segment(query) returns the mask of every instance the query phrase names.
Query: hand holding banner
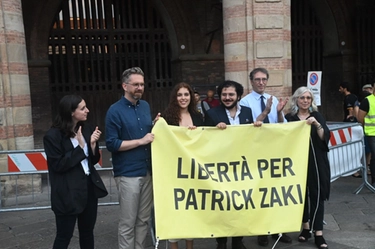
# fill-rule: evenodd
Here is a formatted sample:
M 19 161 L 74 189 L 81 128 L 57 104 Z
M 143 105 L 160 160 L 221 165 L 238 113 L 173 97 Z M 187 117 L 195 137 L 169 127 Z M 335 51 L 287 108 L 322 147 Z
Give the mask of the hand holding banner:
M 194 238 L 225 237 L 267 234 L 296 231 L 300 229 L 305 194 L 309 143 L 310 126 L 303 121 L 283 124 L 268 124 L 257 127 L 250 125 L 232 125 L 223 130 L 213 127 L 199 127 L 194 130 L 176 126 L 170 126 L 161 118 L 154 127 L 155 140 L 152 144 L 153 176 L 155 207 L 156 235 L 159 239 Z

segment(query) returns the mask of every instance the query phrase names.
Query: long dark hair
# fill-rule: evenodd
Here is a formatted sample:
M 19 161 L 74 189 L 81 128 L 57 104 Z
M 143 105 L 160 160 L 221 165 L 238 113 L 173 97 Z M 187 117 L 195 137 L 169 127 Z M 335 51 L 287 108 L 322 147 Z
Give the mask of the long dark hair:
M 79 126 L 83 126 L 83 122 L 82 121 L 77 123 L 76 127 L 73 127 L 74 125 L 72 118 L 72 113 L 75 111 L 79 104 L 83 99 L 81 96 L 77 95 L 66 95 L 60 100 L 58 113 L 56 116 L 52 125 L 52 127 L 57 128 L 64 132 L 68 137 L 74 137 L 75 133 Z
M 195 114 L 199 114 L 196 107 L 196 103 L 194 95 L 194 91 L 190 85 L 184 82 L 182 82 L 175 85 L 175 86 L 172 91 L 171 91 L 169 104 L 162 115 L 163 117 L 169 125 L 179 125 L 180 119 L 181 119 L 180 114 L 180 107 L 177 101 L 177 93 L 179 89 L 184 88 L 188 89 L 190 96 L 190 102 L 188 106 L 188 110 L 191 115 Z

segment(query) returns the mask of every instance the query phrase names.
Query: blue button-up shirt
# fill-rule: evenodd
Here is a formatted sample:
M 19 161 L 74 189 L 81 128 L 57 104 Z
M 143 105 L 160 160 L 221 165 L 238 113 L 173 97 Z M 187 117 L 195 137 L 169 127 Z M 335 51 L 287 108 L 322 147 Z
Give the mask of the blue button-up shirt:
M 112 105 L 107 112 L 105 121 L 106 125 L 105 129 L 106 133 L 106 144 L 107 148 L 112 154 L 112 161 L 114 176 L 125 176 L 130 177 L 145 176 L 148 170 L 151 170 L 151 144 L 141 146 L 125 151 L 119 151 L 121 144 L 124 140 L 142 139 L 146 134 L 151 132 L 152 126 L 152 122 L 149 104 L 145 100 L 140 100 L 134 105 L 124 97 Z

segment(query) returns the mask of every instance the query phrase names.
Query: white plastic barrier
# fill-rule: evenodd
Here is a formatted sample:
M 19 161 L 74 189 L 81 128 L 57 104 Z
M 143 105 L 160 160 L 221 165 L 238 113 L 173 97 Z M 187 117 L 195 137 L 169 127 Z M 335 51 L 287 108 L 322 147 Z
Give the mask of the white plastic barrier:
M 360 170 L 362 171 L 362 176 L 363 182 L 359 188 L 354 193 L 359 193 L 364 186 L 368 187 L 371 191 L 375 192 L 375 188 L 368 182 L 367 177 L 366 161 L 364 147 L 364 135 L 362 126 L 358 123 L 334 122 L 326 122 L 331 132 L 331 137 L 329 143 L 329 150 L 328 157 L 330 162 L 331 174 L 331 183 L 340 177 L 348 176 Z

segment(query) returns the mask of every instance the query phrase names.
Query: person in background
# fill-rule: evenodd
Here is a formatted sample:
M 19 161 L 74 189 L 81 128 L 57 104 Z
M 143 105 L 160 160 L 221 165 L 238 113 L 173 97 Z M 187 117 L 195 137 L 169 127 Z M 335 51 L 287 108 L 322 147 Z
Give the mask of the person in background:
M 372 94 L 373 90 L 373 88 L 371 84 L 366 84 L 362 87 L 362 91 L 365 91 L 371 94 Z
M 253 89 L 251 93 L 242 98 L 240 104 L 247 107 L 251 108 L 254 121 L 261 121 L 264 123 L 281 123 L 286 122 L 284 115 L 283 110 L 289 98 L 284 99 L 284 100 L 280 98 L 280 102 L 275 96 L 270 95 L 265 92 L 269 78 L 269 74 L 266 68 L 256 68 L 250 72 L 249 78 Z M 258 238 L 258 244 L 261 246 L 267 246 L 269 242 L 268 239 L 268 235 L 259 235 Z M 286 243 L 291 243 L 292 239 L 286 234 L 282 234 L 280 240 L 281 242 Z M 278 234 L 273 234 L 272 237 L 277 240 Z
M 254 123 L 254 126 L 260 127 L 263 123 L 260 121 L 253 122 L 253 118 L 252 111 L 250 108 L 240 105 L 239 102 L 244 91 L 243 87 L 240 83 L 233 81 L 225 81 L 217 87 L 217 91 L 220 98 L 221 104 L 218 106 L 209 110 L 208 110 L 206 119 L 205 120 L 205 125 L 210 126 L 215 126 L 220 129 L 226 129 L 227 125 L 231 125 L 248 124 Z M 232 237 L 232 249 L 246 249 L 242 241 L 243 237 L 239 236 L 240 237 Z M 227 237 L 223 237 L 219 238 L 216 238 L 217 244 L 217 249 L 226 249 Z
M 102 132 L 97 127 L 94 129 L 85 123 L 89 111 L 84 100 L 79 95 L 66 95 L 60 100 L 58 113 L 51 127 L 43 138 L 44 147 L 47 158 L 48 171 L 51 187 L 51 203 L 52 209 L 55 215 L 56 227 L 56 235 L 52 249 L 67 249 L 73 234 L 75 225 L 78 220 L 79 243 L 81 249 L 94 249 L 94 228 L 96 221 L 97 213 L 98 199 L 107 195 L 107 191 L 94 165 L 99 162 L 100 157 L 98 141 Z
M 346 82 L 342 82 L 339 87 L 339 92 L 343 94 L 344 95 L 343 104 L 344 118 L 343 122 L 357 122 L 357 120 L 354 114 L 354 109 L 355 103 L 357 100 L 357 96 L 351 93 L 349 89 L 349 84 Z
M 210 107 L 207 102 L 203 100 L 204 101 L 202 101 L 199 93 L 195 91 L 194 94 L 194 96 L 196 103 L 197 110 L 202 114 L 203 118 L 203 120 L 207 112 L 210 108 Z
M 359 107 L 362 100 L 372 94 L 368 91 L 371 90 L 372 92 L 372 86 L 369 84 L 362 86 L 362 91 L 359 95 L 359 97 L 357 101 L 355 103 L 354 110 L 354 114 L 357 120 L 358 120 Z M 371 155 L 371 151 L 368 143 L 368 139 L 367 136 L 364 136 L 365 152 L 366 157 L 367 173 L 369 176 L 371 173 L 370 168 L 369 164 L 370 164 Z M 352 176 L 356 178 L 362 178 L 362 177 L 359 172 L 357 172 L 352 175 Z
M 207 97 L 203 100 L 206 102 L 207 102 L 210 107 L 211 108 L 215 107 L 220 105 L 220 104 L 219 100 L 214 98 L 214 94 L 215 94 L 214 90 L 210 89 L 207 92 Z
M 367 168 L 368 166 L 367 173 L 369 175 L 371 175 L 371 172 L 369 166 L 371 157 L 371 153 L 370 148 L 369 146 L 367 137 L 365 135 L 365 142 L 366 158 Z M 365 96 L 371 95 L 373 92 L 373 88 L 371 84 L 367 84 L 362 87 L 362 91 L 368 92 L 369 94 Z M 356 113 L 358 115 L 355 117 L 358 117 L 359 106 L 358 109 Z M 363 99 L 362 97 L 361 101 Z
M 203 119 L 202 115 L 198 112 L 196 108 L 196 104 L 193 91 L 190 85 L 186 83 L 182 82 L 174 87 L 171 93 L 169 103 L 162 115 L 168 124 L 177 126 L 186 127 L 189 129 L 196 129 L 197 126 L 203 126 Z M 179 239 L 170 239 L 171 249 L 178 249 L 178 243 Z M 186 249 L 193 249 L 193 239 L 186 239 Z
M 329 248 L 323 236 L 324 201 L 328 200 L 330 192 L 330 167 L 328 157 L 328 144 L 330 137 L 330 132 L 325 120 L 319 112 L 315 103 L 313 93 L 306 87 L 299 87 L 294 93 L 290 101 L 290 108 L 289 112 L 286 116 L 287 122 L 300 121 L 305 120 L 308 125 L 311 125 L 309 155 L 307 173 L 307 181 L 305 197 L 305 203 L 302 224 L 303 229 L 298 239 L 299 242 L 307 242 L 311 235 L 312 231 L 315 231 L 315 243 L 318 249 L 322 249 Z
M 375 92 L 373 92 L 373 93 L 362 100 L 360 105 L 359 107 L 358 116 L 358 120 L 362 125 L 364 129 L 365 136 L 367 137 L 368 144 L 370 148 L 371 157 L 370 161 L 370 165 L 371 179 L 372 185 L 375 185 L 375 157 L 371 155 L 375 155 Z
M 124 95 L 120 100 L 110 106 L 105 118 L 106 130 L 106 145 L 112 156 L 113 171 L 118 191 L 120 208 L 118 230 L 118 240 L 120 249 L 144 249 L 148 230 L 148 225 L 150 218 L 153 198 L 152 191 L 151 164 L 151 144 L 154 140 L 154 136 L 151 132 L 153 124 L 149 104 L 141 98 L 144 92 L 145 85 L 144 80 L 144 74 L 140 67 L 132 67 L 124 71 L 121 78 Z M 157 115 L 154 121 L 158 119 Z

